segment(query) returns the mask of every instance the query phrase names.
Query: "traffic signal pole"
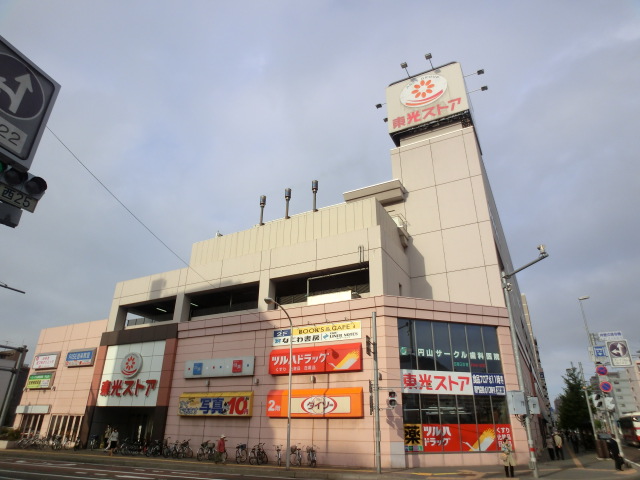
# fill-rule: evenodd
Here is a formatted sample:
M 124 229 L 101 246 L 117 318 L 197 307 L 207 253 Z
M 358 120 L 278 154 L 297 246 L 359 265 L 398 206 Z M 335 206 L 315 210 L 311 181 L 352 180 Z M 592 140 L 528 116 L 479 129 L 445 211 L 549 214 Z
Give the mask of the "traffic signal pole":
M 371 326 L 372 330 L 372 345 L 374 378 L 373 383 L 373 397 L 375 440 L 375 453 L 376 471 L 379 475 L 381 472 L 381 443 L 380 420 L 379 395 L 379 374 L 377 348 L 377 337 L 376 312 L 372 312 Z
M 594 418 L 591 406 L 591 401 L 588 394 L 588 390 L 581 361 L 578 364 L 580 368 L 580 372 L 582 379 L 584 385 L 583 388 L 584 393 L 588 408 L 589 415 L 593 431 L 594 441 L 597 441 L 597 433 L 595 425 Z

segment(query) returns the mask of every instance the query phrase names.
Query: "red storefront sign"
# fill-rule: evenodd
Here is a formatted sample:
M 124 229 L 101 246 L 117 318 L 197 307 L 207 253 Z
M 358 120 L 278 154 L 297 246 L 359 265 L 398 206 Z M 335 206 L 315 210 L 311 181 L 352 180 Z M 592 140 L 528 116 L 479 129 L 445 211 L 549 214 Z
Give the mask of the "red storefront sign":
M 297 348 L 293 348 L 293 368 L 292 373 L 296 374 L 311 373 L 324 373 L 362 370 L 362 343 L 352 343 L 329 346 Z M 273 375 L 283 375 L 289 373 L 289 349 L 279 349 L 271 351 L 269 361 L 269 373 Z
M 454 452 L 499 451 L 503 440 L 505 436 L 512 441 L 511 427 L 507 424 L 494 425 L 490 424 L 423 424 L 421 425 L 405 425 L 405 450 L 416 452 Z
M 155 390 L 158 382 L 156 379 L 150 379 L 143 381 L 138 379 L 134 380 L 121 380 L 104 380 L 101 385 L 99 394 L 102 396 L 114 396 L 118 397 L 129 396 L 137 396 L 142 393 L 148 397 L 152 390 Z

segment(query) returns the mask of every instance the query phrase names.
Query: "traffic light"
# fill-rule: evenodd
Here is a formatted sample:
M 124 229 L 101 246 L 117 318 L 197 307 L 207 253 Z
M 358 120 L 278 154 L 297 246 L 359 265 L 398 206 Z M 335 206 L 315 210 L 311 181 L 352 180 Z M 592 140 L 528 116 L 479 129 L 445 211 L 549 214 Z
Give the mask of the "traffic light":
M 0 161 L 0 201 L 28 211 L 33 212 L 39 200 L 44 194 L 47 188 L 47 183 L 43 178 L 35 176 L 27 172 L 22 171 Z
M 390 391 L 388 392 L 387 405 L 389 408 L 393 408 L 397 406 L 398 401 L 397 400 L 396 392 L 394 391 Z
M 0 202 L 0 223 L 8 226 L 14 228 L 18 225 L 22 214 L 22 210 L 18 208 L 8 204 Z
M 615 403 L 613 398 L 611 397 L 605 397 L 605 407 L 608 411 L 613 412 L 615 409 Z
M 594 407 L 598 409 L 602 409 L 604 406 L 604 400 L 603 395 L 595 393 L 597 394 L 592 394 L 591 397 Z
M 370 337 L 368 336 L 366 336 L 366 351 L 367 355 L 371 356 L 372 354 L 372 342 Z

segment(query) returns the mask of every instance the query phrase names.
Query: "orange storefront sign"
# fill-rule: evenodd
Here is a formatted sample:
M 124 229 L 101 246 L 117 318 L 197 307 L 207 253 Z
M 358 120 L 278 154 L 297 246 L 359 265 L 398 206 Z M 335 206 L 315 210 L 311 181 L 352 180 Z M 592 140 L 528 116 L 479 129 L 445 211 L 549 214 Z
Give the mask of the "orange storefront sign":
M 360 386 L 353 388 L 317 389 L 292 390 L 292 401 L 291 416 L 297 418 L 358 418 L 363 417 L 363 390 Z M 288 417 L 287 407 L 288 405 L 287 390 L 271 390 L 267 397 L 267 417 Z

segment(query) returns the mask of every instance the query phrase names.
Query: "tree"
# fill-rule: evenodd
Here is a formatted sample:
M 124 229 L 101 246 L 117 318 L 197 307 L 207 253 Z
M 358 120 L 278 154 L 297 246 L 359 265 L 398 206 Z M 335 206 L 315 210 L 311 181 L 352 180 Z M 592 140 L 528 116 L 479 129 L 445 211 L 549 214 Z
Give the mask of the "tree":
M 561 403 L 559 409 L 559 428 L 566 429 L 572 430 L 576 429 L 589 428 L 590 424 L 590 419 L 588 407 L 584 392 L 584 384 L 576 368 L 572 367 L 567 370 L 567 375 L 562 377 L 565 383 L 563 394 L 559 396 Z

